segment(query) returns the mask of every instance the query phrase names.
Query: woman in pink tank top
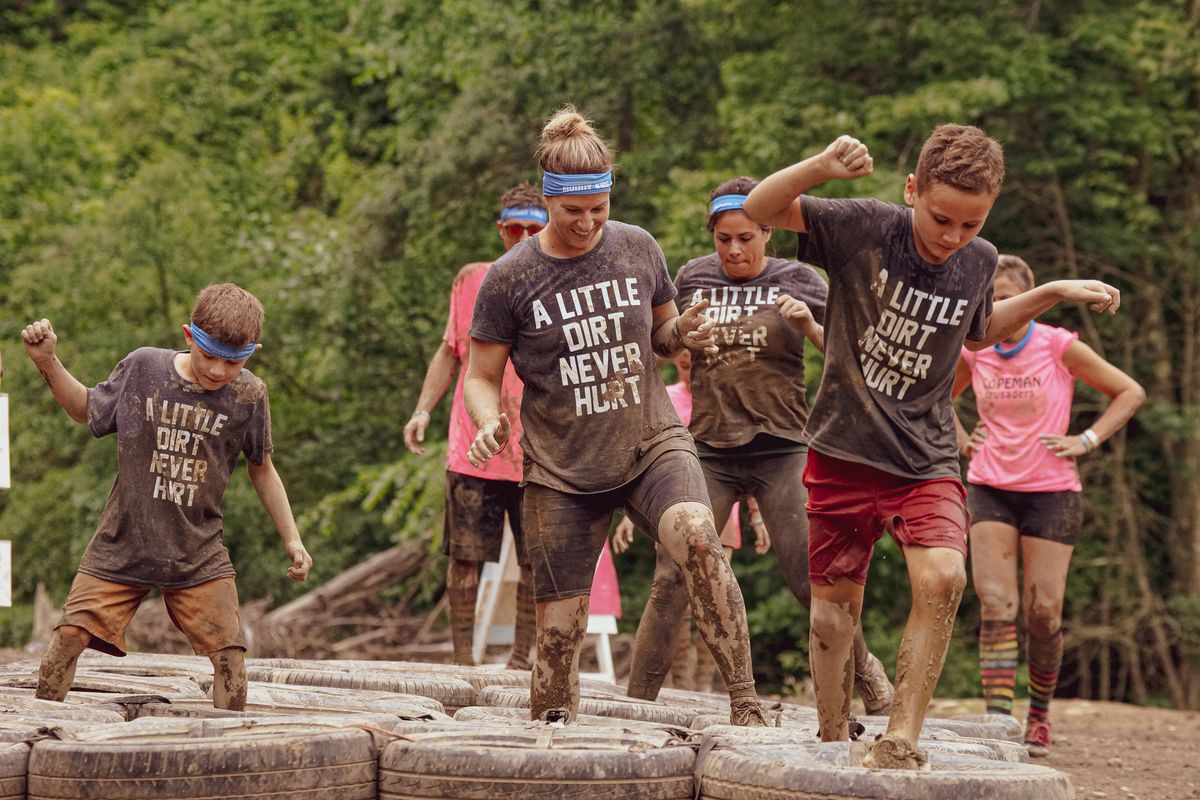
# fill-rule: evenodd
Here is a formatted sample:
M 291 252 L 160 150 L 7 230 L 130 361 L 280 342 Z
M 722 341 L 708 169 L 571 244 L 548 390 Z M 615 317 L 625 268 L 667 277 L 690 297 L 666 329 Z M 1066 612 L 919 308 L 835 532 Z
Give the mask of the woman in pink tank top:
M 1032 756 L 1048 756 L 1051 738 L 1047 707 L 1057 684 L 1063 649 L 1062 610 L 1069 563 L 1082 520 L 1081 489 L 1075 458 L 1087 455 L 1124 426 L 1146 398 L 1142 386 L 1081 342 L 1075 332 L 1033 322 L 1005 341 L 980 352 L 962 351 L 954 388 L 955 397 L 970 385 L 975 392 L 980 423 L 969 436 L 957 420 L 960 451 L 971 459 L 967 475 L 972 576 L 983 609 L 979 648 L 983 690 L 989 713 L 1011 713 L 1018 652 L 1016 624 L 1019 598 L 1026 622 L 1030 704 L 1024 740 Z M 1106 410 L 1081 434 L 1068 435 L 1072 398 L 1077 378 L 1111 398 Z M 1018 256 L 1001 255 L 994 280 L 994 301 L 1006 299 L 1034 288 L 1033 270 Z M 1018 590 L 1017 554 L 1024 563 L 1024 587 Z

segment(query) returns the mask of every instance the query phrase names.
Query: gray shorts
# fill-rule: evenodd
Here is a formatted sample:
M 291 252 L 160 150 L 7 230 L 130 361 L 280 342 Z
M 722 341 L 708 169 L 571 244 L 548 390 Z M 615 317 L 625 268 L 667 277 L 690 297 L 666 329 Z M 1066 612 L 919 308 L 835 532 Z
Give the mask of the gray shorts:
M 673 450 L 659 455 L 642 474 L 632 481 L 616 489 L 594 494 L 571 494 L 533 483 L 525 486 L 524 513 L 527 552 L 533 575 L 536 602 L 544 602 L 590 594 L 594 571 L 604 542 L 609 533 L 613 512 L 623 509 L 635 525 L 657 540 L 658 523 L 667 510 L 680 503 L 695 502 L 710 506 L 704 476 L 696 456 L 689 451 Z
M 445 507 L 442 549 L 444 554 L 459 560 L 477 562 L 499 560 L 502 545 L 504 516 L 507 512 L 514 539 L 519 565 L 527 565 L 522 524 L 522 489 L 518 483 L 512 481 L 485 479 L 447 471 L 446 476 Z

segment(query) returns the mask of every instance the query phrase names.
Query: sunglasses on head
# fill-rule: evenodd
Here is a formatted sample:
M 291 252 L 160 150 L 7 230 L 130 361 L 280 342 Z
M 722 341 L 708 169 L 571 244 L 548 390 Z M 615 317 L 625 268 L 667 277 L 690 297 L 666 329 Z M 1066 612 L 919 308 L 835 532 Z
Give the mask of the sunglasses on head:
M 531 236 L 538 234 L 544 227 L 538 223 L 521 224 L 517 223 L 507 223 L 502 226 L 503 231 L 510 236 L 516 237 L 526 233 Z

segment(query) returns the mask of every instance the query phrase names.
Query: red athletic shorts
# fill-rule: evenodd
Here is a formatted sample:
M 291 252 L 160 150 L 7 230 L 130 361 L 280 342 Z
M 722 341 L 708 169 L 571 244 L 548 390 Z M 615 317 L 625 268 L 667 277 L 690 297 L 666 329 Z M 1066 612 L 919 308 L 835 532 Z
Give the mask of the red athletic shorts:
M 947 477 L 928 480 L 914 480 L 889 473 L 864 464 L 843 460 L 810 449 L 803 481 L 808 491 L 807 510 L 810 522 L 809 571 L 812 583 L 828 585 L 843 577 L 864 585 L 874 545 L 886 530 L 903 547 L 949 547 L 966 556 L 969 524 L 965 489 L 959 479 Z

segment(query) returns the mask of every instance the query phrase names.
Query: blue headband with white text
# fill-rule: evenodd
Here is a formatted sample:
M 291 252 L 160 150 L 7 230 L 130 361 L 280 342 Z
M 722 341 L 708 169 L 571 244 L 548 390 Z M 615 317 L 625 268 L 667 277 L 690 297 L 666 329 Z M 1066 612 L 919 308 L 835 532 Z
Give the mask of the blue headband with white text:
M 743 208 L 747 196 L 740 194 L 727 194 L 713 199 L 710 206 L 710 214 L 716 214 L 732 210 L 739 210 Z
M 196 345 L 203 351 L 209 355 L 229 360 L 238 361 L 247 359 L 256 351 L 257 345 L 253 343 L 249 343 L 243 346 L 236 346 L 227 344 L 210 336 L 193 322 L 189 326 L 192 338 Z
M 506 222 L 510 220 L 528 221 L 537 222 L 543 225 L 548 223 L 548 212 L 543 208 L 532 206 L 516 206 L 503 208 L 500 214 L 500 222 Z
M 601 173 L 560 174 L 547 171 L 543 173 L 542 191 L 544 196 L 573 195 L 585 195 L 596 194 L 610 191 L 614 183 L 611 169 Z

